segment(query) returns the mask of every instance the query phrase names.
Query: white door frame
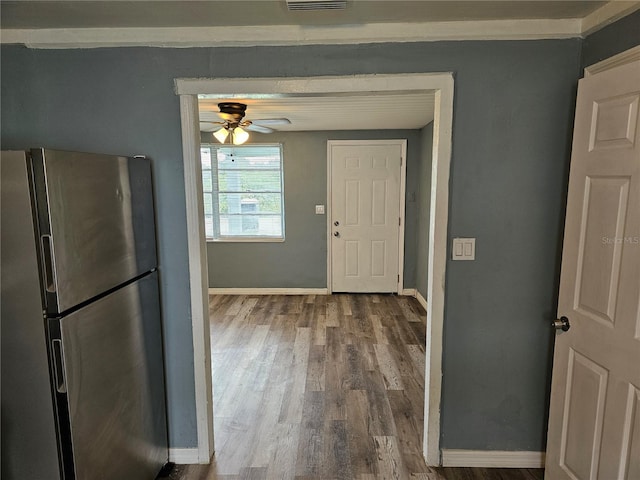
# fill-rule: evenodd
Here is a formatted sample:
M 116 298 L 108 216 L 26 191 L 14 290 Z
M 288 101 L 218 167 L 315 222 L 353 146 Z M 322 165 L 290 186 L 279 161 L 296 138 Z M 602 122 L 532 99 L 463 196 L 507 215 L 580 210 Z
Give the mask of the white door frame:
M 400 296 L 403 292 L 404 252 L 405 222 L 406 198 L 406 165 L 407 139 L 386 139 L 382 140 L 327 140 L 327 209 L 326 213 L 327 219 L 327 290 L 328 294 L 332 294 L 332 220 L 332 162 L 331 147 L 334 145 L 341 145 L 345 146 L 350 145 L 356 146 L 375 145 L 397 145 L 401 147 L 401 165 L 399 209 L 400 221 L 398 227 L 398 270 L 399 280 L 397 286 L 396 293 Z
M 212 381 L 209 364 L 210 356 L 208 310 L 205 306 L 207 284 L 206 269 L 206 245 L 204 241 L 202 209 L 201 169 L 196 125 L 198 121 L 197 94 L 218 94 L 231 96 L 256 95 L 278 95 L 347 93 L 352 92 L 435 91 L 434 131 L 430 218 L 426 350 L 425 403 L 423 453 L 428 465 L 440 465 L 440 409 L 442 374 L 442 350 L 447 252 L 449 184 L 452 138 L 454 81 L 452 73 L 424 74 L 361 75 L 288 78 L 267 78 L 175 79 L 176 94 L 181 96 L 180 107 L 181 111 L 187 224 L 188 231 L 189 283 L 191 294 L 191 319 L 193 334 L 196 413 L 198 438 L 198 463 L 208 463 L 213 451 L 213 416 L 211 402 Z
M 586 77 L 632 62 L 640 59 L 640 45 L 638 45 L 620 53 L 591 65 L 584 68 L 584 77 Z

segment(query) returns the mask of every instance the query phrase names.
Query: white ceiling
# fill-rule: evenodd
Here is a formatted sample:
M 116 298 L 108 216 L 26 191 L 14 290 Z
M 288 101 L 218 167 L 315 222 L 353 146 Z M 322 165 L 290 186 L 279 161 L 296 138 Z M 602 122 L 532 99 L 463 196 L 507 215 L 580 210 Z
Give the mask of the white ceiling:
M 226 26 L 257 25 L 355 25 L 367 23 L 428 22 L 522 19 L 556 19 L 583 18 L 604 5 L 607 1 L 588 1 L 568 0 L 547 1 L 507 0 L 492 1 L 480 0 L 464 1 L 348 0 L 346 10 L 301 12 L 288 11 L 285 0 L 184 1 L 54 1 L 23 1 L 1 1 L 2 15 L 0 22 L 1 28 L 81 28 L 142 27 Z
M 430 91 L 416 93 L 366 93 L 355 95 L 327 96 L 290 96 L 274 98 L 229 98 L 206 95 L 200 96 L 199 105 L 201 125 L 201 131 L 211 131 L 216 127 L 206 122 L 218 121 L 218 103 L 228 101 L 247 103 L 247 109 L 245 119 L 254 120 L 270 118 L 289 118 L 291 125 L 280 125 L 274 128 L 281 131 L 363 130 L 419 129 L 431 122 L 434 116 L 434 93 Z
M 346 0 L 345 10 L 319 11 L 289 11 L 285 0 L 216 0 L 202 1 L 180 0 L 132 1 L 110 0 L 38 1 L 24 0 L 16 1 L 0 0 L 0 42 L 5 43 L 21 43 L 33 48 L 91 48 L 113 46 L 158 46 L 171 47 L 328 44 L 480 39 L 524 39 L 581 37 L 640 8 L 640 1 L 552 0 Z

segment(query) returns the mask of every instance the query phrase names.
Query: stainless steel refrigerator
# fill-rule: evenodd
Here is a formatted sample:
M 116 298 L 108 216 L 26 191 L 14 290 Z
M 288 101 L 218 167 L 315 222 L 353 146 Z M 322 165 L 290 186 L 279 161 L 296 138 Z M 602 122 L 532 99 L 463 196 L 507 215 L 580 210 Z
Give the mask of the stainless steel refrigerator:
M 158 287 L 154 209 L 150 161 L 146 159 L 35 149 L 26 152 L 3 152 L 0 159 L 1 197 L 1 456 L 3 480 L 40 480 L 61 479 L 94 480 L 152 480 L 168 460 L 162 337 Z

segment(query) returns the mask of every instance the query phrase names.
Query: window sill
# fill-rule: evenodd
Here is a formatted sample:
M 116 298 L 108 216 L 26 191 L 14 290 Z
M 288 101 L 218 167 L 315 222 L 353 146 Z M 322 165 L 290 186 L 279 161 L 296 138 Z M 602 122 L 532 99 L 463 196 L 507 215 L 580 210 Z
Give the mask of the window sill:
M 206 241 L 208 243 L 283 243 L 286 239 L 282 237 L 225 237 L 220 239 L 207 238 Z

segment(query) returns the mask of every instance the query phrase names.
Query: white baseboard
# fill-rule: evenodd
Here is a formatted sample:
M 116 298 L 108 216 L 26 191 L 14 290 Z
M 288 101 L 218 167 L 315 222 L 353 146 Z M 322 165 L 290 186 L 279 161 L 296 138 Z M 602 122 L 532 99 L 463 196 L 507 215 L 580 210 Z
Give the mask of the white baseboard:
M 426 312 L 427 308 L 427 304 L 426 299 L 416 290 L 418 289 L 403 289 L 401 295 L 404 296 L 410 296 L 416 298 L 421 305 L 424 309 Z
M 543 468 L 545 461 L 545 453 L 533 451 L 509 451 L 477 450 L 452 450 L 442 449 L 442 465 L 445 467 L 473 467 L 496 468 Z
M 421 293 L 416 290 L 416 298 L 425 311 L 427 311 L 427 302 L 425 298 L 423 297 Z
M 209 288 L 207 292 L 211 295 L 327 295 L 328 292 L 327 288 Z
M 193 448 L 169 448 L 169 461 L 178 464 L 196 464 L 200 463 L 199 458 L 199 451 L 197 447 Z

